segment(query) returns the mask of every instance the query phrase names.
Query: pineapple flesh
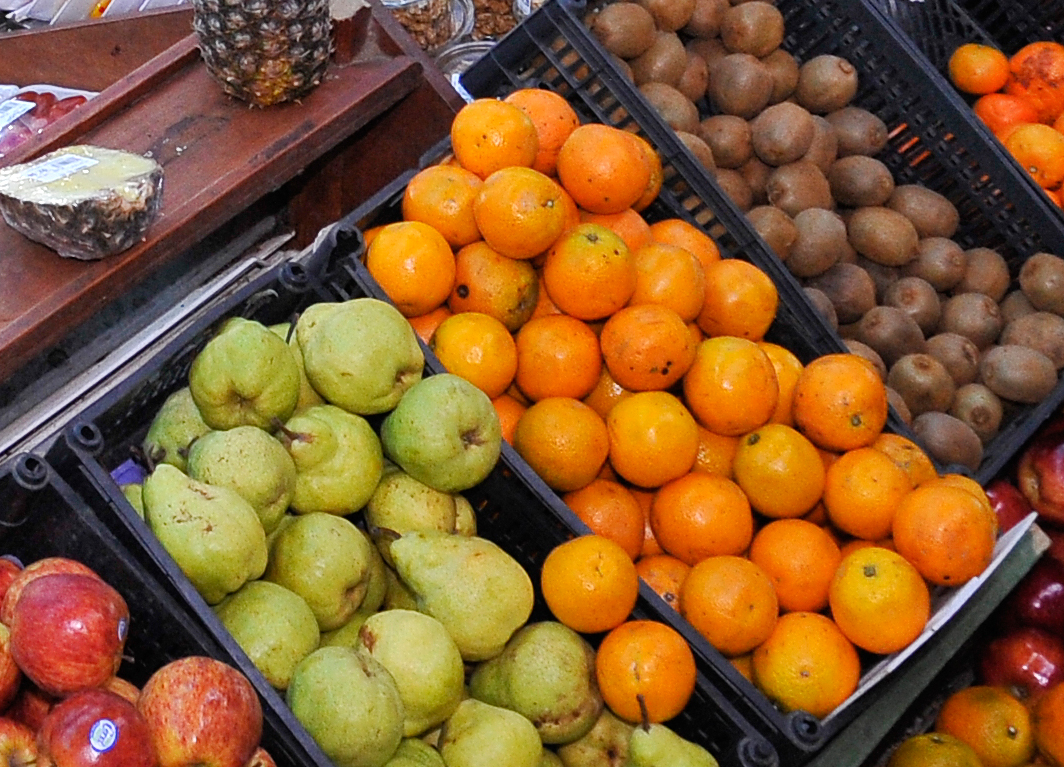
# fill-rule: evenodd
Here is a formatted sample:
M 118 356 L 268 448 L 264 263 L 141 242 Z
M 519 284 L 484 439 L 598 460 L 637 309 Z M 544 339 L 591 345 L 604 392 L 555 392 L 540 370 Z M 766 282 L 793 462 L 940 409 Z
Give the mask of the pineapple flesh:
M 193 24 L 206 68 L 227 93 L 258 107 L 299 99 L 322 81 L 332 51 L 332 32 L 329 0 L 193 0 Z

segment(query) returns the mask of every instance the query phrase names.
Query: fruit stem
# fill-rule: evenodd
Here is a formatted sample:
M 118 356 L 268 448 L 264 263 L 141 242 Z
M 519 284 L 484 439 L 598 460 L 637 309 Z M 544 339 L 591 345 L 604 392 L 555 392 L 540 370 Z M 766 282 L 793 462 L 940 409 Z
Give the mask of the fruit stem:
M 641 723 L 640 725 L 645 732 L 649 732 L 650 726 L 649 714 L 644 695 L 640 693 L 636 696 L 639 706 L 641 714 Z

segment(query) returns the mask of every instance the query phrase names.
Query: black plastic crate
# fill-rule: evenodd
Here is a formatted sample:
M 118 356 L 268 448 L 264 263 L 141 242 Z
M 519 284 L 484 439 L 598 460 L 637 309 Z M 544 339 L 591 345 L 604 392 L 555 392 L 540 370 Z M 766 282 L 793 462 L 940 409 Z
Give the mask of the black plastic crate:
M 132 449 L 140 443 L 158 407 L 170 393 L 186 384 L 191 361 L 224 319 L 239 315 L 269 324 L 290 319 L 316 301 L 345 300 L 373 294 L 362 281 L 369 275 L 358 270 L 363 241 L 359 229 L 337 223 L 319 240 L 311 261 L 348 264 L 320 282 L 299 265 L 285 264 L 266 273 L 232 295 L 210 305 L 184 329 L 177 332 L 124 381 L 68 423 L 48 455 L 79 494 L 86 498 L 94 511 L 136 555 L 180 599 L 209 634 L 234 644 L 227 631 L 127 501 L 110 473 L 130 458 Z M 501 461 L 485 481 L 464 493 L 478 512 L 478 534 L 501 545 L 527 569 L 537 584 L 540 565 L 555 545 L 589 530 L 525 464 L 508 445 L 504 445 Z M 743 767 L 776 767 L 782 763 L 774 747 L 744 718 L 727 695 L 713 683 L 720 671 L 712 664 L 700 658 L 697 690 L 685 710 L 670 723 L 679 733 L 709 748 L 722 764 Z M 643 583 L 635 617 L 675 622 L 671 609 Z M 239 648 L 235 649 L 239 666 L 265 683 Z M 551 618 L 538 590 L 533 620 Z M 294 717 L 272 690 L 269 697 L 294 721 Z M 315 762 L 322 766 L 330 763 L 315 745 Z M 310 737 L 297 721 L 292 725 L 302 739 Z M 440 370 L 427 365 L 426 376 Z
M 47 557 L 60 556 L 77 560 L 91 568 L 122 594 L 130 610 L 129 630 L 119 676 L 141 688 L 154 671 L 169 662 L 187 656 L 208 656 L 244 670 L 240 661 L 242 653 L 231 638 L 213 636 L 191 620 L 188 609 L 174 598 L 97 517 L 92 508 L 64 481 L 47 461 L 35 455 L 20 453 L 0 464 L 0 553 L 15 556 L 25 564 Z M 288 767 L 308 767 L 316 763 L 292 728 L 295 721 L 290 711 L 276 700 L 261 675 L 248 675 L 260 696 L 264 715 L 263 745 L 279 764 Z

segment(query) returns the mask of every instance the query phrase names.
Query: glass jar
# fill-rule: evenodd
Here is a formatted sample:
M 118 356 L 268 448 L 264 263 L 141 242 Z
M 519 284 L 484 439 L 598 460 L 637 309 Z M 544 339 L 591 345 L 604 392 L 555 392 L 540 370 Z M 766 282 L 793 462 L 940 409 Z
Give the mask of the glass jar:
M 460 85 L 460 77 L 469 67 L 492 49 L 497 41 L 487 39 L 483 40 L 457 40 L 441 49 L 435 56 L 435 62 L 437 66 L 459 93 L 468 101 L 473 100 Z
M 415 40 L 422 49 L 431 52 L 436 51 L 452 41 L 467 36 L 473 28 L 475 11 L 472 0 L 382 0 L 382 5 L 389 10 Z
M 519 23 L 532 14 L 537 9 L 544 4 L 545 0 L 513 0 L 512 7 L 512 13 L 515 20 Z

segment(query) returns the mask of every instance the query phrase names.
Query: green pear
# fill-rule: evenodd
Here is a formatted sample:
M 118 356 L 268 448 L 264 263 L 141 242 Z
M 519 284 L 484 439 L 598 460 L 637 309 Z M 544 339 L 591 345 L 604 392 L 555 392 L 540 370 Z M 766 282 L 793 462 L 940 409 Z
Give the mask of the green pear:
M 363 602 L 351 617 L 340 627 L 323 633 L 321 639 L 322 646 L 337 645 L 353 647 L 357 644 L 359 629 L 366 619 L 377 612 L 382 606 L 388 586 L 388 581 L 386 573 L 387 568 L 380 554 L 375 547 L 371 547 L 370 552 L 371 559 L 366 592 Z
M 419 739 L 413 738 L 405 738 L 400 744 L 392 758 L 386 763 L 385 767 L 447 767 L 442 757 L 434 747 Z
M 384 462 L 380 440 L 373 428 L 365 418 L 329 404 L 309 407 L 297 413 L 284 424 L 281 441 L 293 459 L 296 469 L 296 481 L 291 506 L 299 513 L 323 512 L 345 516 L 360 510 L 370 498 L 381 477 Z
M 250 581 L 213 608 L 222 623 L 270 684 L 278 690 L 286 690 L 297 663 L 319 646 L 319 630 L 315 616 L 303 598 L 283 586 L 264 580 Z
M 590 731 L 582 737 L 570 743 L 559 746 L 555 752 L 566 767 L 625 767 L 628 757 L 630 739 L 634 729 L 633 725 L 615 716 L 608 708 L 604 708 Z
M 287 342 L 299 369 L 300 382 L 299 393 L 295 407 L 295 411 L 314 405 L 322 404 L 326 402 L 310 383 L 306 375 L 302 353 L 295 336 L 294 323 L 287 322 L 268 326 L 270 330 Z
M 384 419 L 381 426 L 381 440 L 386 455 L 409 474 L 429 486 L 445 492 L 461 492 L 476 485 L 488 476 L 496 464 L 501 453 L 502 433 L 498 416 L 488 396 L 477 387 L 457 375 L 445 373 L 426 377 L 410 387 L 393 410 Z
M 138 516 L 142 519 L 144 518 L 143 487 L 142 483 L 128 483 L 120 486 L 120 490 L 128 501 Z
M 331 646 L 318 648 L 297 664 L 286 693 L 286 702 L 298 720 L 337 767 L 383 767 L 396 752 L 402 739 L 404 713 L 402 701 L 393 678 L 383 665 L 365 652 L 345 647 Z
M 561 744 L 571 742 L 585 735 L 596 722 L 604 704 L 596 683 L 594 649 L 580 634 L 556 621 L 528 623 L 517 631 L 500 654 L 478 665 L 473 672 L 469 684 L 471 695 L 479 700 L 516 711 L 534 722 L 544 744 Z
M 392 465 L 385 469 L 379 482 L 364 509 L 364 515 L 371 537 L 386 561 L 391 565 L 390 548 L 391 542 L 399 535 L 415 530 L 433 529 L 451 533 L 456 532 L 456 511 L 455 494 L 434 489 L 416 479 L 397 466 Z
M 515 712 L 470 698 L 461 702 L 453 714 L 445 722 L 440 735 L 439 750 L 448 767 L 539 767 L 543 748 L 535 728 L 529 720 Z
M 314 304 L 306 309 L 296 321 L 296 340 L 302 352 L 306 375 L 313 387 L 325 400 L 350 412 L 365 415 L 387 412 L 396 406 L 405 391 L 421 378 L 424 366 L 424 355 L 415 332 L 405 317 L 391 303 L 368 297 L 361 297 L 342 302 Z
M 153 464 L 168 463 L 185 472 L 187 451 L 194 440 L 212 429 L 205 423 L 189 387 L 185 386 L 171 393 L 156 412 L 141 445 L 143 453 Z
M 496 544 L 484 538 L 428 530 L 409 532 L 391 543 L 391 552 L 399 578 L 415 595 L 418 610 L 437 618 L 447 628 L 466 661 L 482 661 L 497 655 L 516 630 L 526 623 L 531 613 L 534 598 L 533 585 L 527 572 L 513 557 Z
M 385 610 L 370 616 L 363 624 L 359 634 L 359 645 L 380 662 L 393 676 L 403 701 L 405 710 L 404 735 L 410 737 L 421 734 L 440 724 L 450 716 L 464 697 L 465 668 L 459 649 L 441 622 L 428 615 L 412 610 Z
M 461 535 L 472 536 L 477 535 L 477 521 L 475 509 L 465 496 L 460 493 L 454 493 L 455 505 L 455 532 Z
M 413 591 L 402 581 L 392 567 L 386 567 L 386 581 L 387 585 L 382 609 L 403 609 L 418 610 L 417 598 Z
M 273 544 L 279 534 L 286 526 L 300 517 L 300 515 L 290 512 L 283 515 L 274 528 L 274 529 L 267 533 L 267 542 L 268 552 L 272 552 Z
M 237 492 L 254 507 L 267 534 L 274 530 L 287 510 L 294 493 L 296 482 L 296 468 L 292 457 L 281 443 L 268 432 L 255 426 L 239 426 L 223 431 L 212 431 L 195 440 L 188 451 L 187 472 L 191 478 L 214 485 L 229 487 Z
M 323 513 L 309 513 L 286 525 L 274 540 L 264 578 L 287 588 L 304 598 L 314 614 L 322 632 L 338 628 L 348 621 L 360 607 L 368 591 L 373 559 L 373 544 L 361 530 L 345 518 Z
M 276 420 L 284 421 L 293 414 L 299 393 L 299 370 L 295 359 L 285 342 L 259 322 L 233 316 L 224 322 L 218 332 L 193 359 L 189 374 L 189 385 L 192 396 L 205 422 L 213 429 L 222 430 L 241 425 L 251 425 L 266 429 L 271 428 Z
M 253 507 L 235 491 L 193 480 L 172 465 L 160 464 L 144 480 L 142 492 L 147 525 L 208 604 L 217 604 L 228 594 L 237 590 L 246 582 L 260 577 L 266 568 L 267 550 L 264 530 Z
M 657 722 L 635 727 L 630 739 L 627 767 L 718 767 L 718 762 L 714 756 L 701 746 L 680 736 L 664 724 Z
M 547 748 L 544 748 L 541 757 L 539 767 L 564 767 L 564 764 L 559 756 L 554 752 Z

